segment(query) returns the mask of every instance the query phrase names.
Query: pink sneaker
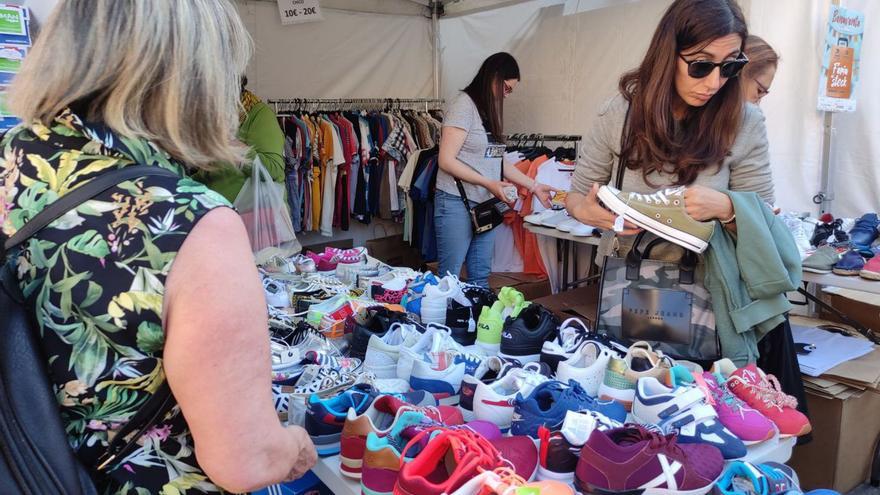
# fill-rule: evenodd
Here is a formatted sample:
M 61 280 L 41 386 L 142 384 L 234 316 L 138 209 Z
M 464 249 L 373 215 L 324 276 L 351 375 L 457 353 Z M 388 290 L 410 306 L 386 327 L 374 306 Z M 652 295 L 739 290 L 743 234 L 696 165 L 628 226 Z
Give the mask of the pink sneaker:
M 318 273 L 328 273 L 335 272 L 338 262 L 335 260 L 333 255 L 328 253 L 325 250 L 325 253 L 319 254 L 310 252 L 306 255 L 313 260 L 315 264 Z
M 796 409 L 797 405 L 797 399 L 782 392 L 778 380 L 772 375 L 767 375 L 754 364 L 750 364 L 743 368 L 737 369 L 729 359 L 722 359 L 713 365 L 713 371 L 727 378 L 726 385 L 741 400 L 761 413 L 775 424 L 780 432 L 780 437 L 801 436 L 810 432 L 812 428 L 808 418 Z
M 729 390 L 725 382 L 711 373 L 705 372 L 702 376 L 702 382 L 697 378 L 698 384 L 702 387 L 704 383 L 708 390 L 710 396 L 714 402 L 713 406 L 718 414 L 720 422 L 747 445 L 757 444 L 772 438 L 775 433 L 773 423 L 758 411 L 744 403 Z
M 331 247 L 326 247 L 324 253 L 326 255 L 333 257 L 337 263 L 348 264 L 356 264 L 365 263 L 367 259 L 367 252 L 366 248 L 360 247 L 344 250 Z

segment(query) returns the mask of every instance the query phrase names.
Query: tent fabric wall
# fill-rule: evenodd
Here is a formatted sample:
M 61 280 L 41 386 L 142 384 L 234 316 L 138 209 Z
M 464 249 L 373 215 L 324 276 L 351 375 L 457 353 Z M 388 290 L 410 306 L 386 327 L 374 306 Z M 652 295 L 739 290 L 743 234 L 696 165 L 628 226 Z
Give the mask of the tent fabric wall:
M 237 0 L 239 11 L 255 43 L 256 51 L 248 71 L 251 89 L 264 98 L 358 98 L 391 97 L 402 98 L 431 97 L 433 87 L 433 41 L 430 18 L 413 15 L 372 14 L 327 8 L 322 9 L 324 21 L 295 25 L 281 25 L 276 2 Z
M 486 56 L 497 51 L 509 51 L 519 60 L 523 79 L 515 94 L 505 102 L 506 132 L 587 133 L 602 102 L 615 93 L 620 74 L 640 62 L 656 26 L 671 0 L 645 0 L 563 17 L 563 6 L 553 0 L 534 1 L 440 21 L 441 73 L 441 93 L 447 98 L 466 85 Z M 786 210 L 818 212 L 810 198 L 819 190 L 821 173 L 822 114 L 815 109 L 823 31 L 830 1 L 776 0 L 741 0 L 753 33 L 762 36 L 781 52 L 783 60 L 772 91 L 761 105 L 766 115 L 778 204 Z M 880 209 L 880 173 L 877 166 L 880 126 L 880 101 L 868 98 L 868 88 L 878 87 L 880 67 L 863 62 L 858 113 L 835 116 L 834 161 L 837 196 L 832 206 L 834 213 L 848 217 Z M 864 54 L 880 53 L 880 36 L 871 36 L 869 20 L 880 17 L 880 3 L 869 0 L 850 0 L 845 5 L 865 11 L 868 24 Z

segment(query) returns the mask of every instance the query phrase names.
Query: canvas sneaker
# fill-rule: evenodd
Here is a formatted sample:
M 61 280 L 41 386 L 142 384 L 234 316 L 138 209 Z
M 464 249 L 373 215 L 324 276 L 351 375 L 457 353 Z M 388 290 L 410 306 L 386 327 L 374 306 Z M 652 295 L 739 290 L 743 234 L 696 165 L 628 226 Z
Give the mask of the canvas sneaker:
M 834 264 L 832 271 L 834 274 L 846 276 L 852 276 L 859 275 L 865 265 L 865 261 L 861 253 L 855 249 L 851 249 L 843 254 L 837 263 Z
M 304 427 L 312 440 L 319 456 L 326 456 L 338 454 L 340 448 L 339 443 L 342 430 L 349 408 L 353 408 L 357 414 L 362 414 L 369 406 L 377 395 L 372 386 L 365 384 L 360 384 L 332 398 L 323 399 L 316 394 L 309 397 L 307 401 Z
M 869 260 L 866 263 L 859 273 L 860 277 L 864 278 L 868 280 L 880 280 L 880 252 L 876 252 L 874 256 Z
M 330 247 L 326 247 L 323 254 L 332 256 L 338 263 L 347 264 L 354 264 L 365 263 L 367 260 L 367 249 L 363 247 L 357 247 L 349 249 L 342 249 Z
M 579 237 L 587 237 L 592 236 L 598 232 L 598 229 L 590 225 L 585 224 L 578 222 L 578 224 L 572 227 L 569 233 L 574 236 Z
M 461 384 L 459 407 L 466 422 L 476 420 L 474 409 L 474 400 L 477 387 L 481 384 L 489 385 L 493 383 L 504 376 L 513 369 L 521 367 L 521 363 L 514 361 L 515 362 L 506 361 L 496 356 L 490 356 L 482 359 L 474 371 L 467 370 Z
M 295 267 L 297 272 L 302 274 L 309 273 L 314 273 L 318 270 L 314 261 L 314 260 L 307 256 L 301 254 L 294 256 L 291 260 Z
M 534 225 L 541 226 L 544 220 L 552 216 L 556 216 L 561 210 L 548 209 L 525 216 L 523 219 L 526 223 L 529 223 Z
M 517 394 L 522 393 L 528 395 L 536 387 L 549 380 L 549 370 L 531 362 L 523 368 L 515 368 L 509 371 L 496 381 L 490 384 L 477 382 L 473 398 L 473 408 L 474 416 L 477 420 L 488 421 L 498 426 L 503 433 L 509 431 L 512 423 Z
M 672 389 L 665 386 L 653 377 L 639 379 L 635 399 L 632 406 L 632 415 L 641 423 L 657 425 L 666 434 L 677 434 L 679 443 L 702 443 L 717 447 L 725 459 L 736 459 L 745 456 L 747 452 L 745 445 L 719 421 L 717 413 L 709 403 L 702 390 L 694 386 L 682 386 Z
M 656 378 L 664 383 L 669 383 L 670 360 L 664 356 L 661 351 L 653 351 L 649 343 L 643 342 L 636 342 L 629 349 L 623 358 L 611 357 L 602 383 L 599 389 L 599 398 L 603 400 L 614 400 L 623 404 L 626 409 L 630 410 L 635 396 L 636 386 L 640 378 L 651 377 Z
M 393 323 L 388 332 L 382 336 L 375 334 L 371 335 L 365 356 L 364 363 L 365 368 L 369 370 L 379 379 L 388 379 L 397 378 L 397 367 L 401 348 L 413 345 L 419 339 L 421 335 L 414 325 L 397 323 Z
M 853 227 L 849 231 L 850 240 L 853 249 L 865 255 L 873 254 L 871 250 L 872 244 L 877 240 L 880 235 L 880 231 L 877 230 L 880 225 L 880 220 L 877 213 L 867 213 L 858 219 Z
M 732 393 L 727 387 L 725 382 L 712 373 L 706 372 L 694 373 L 675 365 L 670 372 L 673 379 L 673 385 L 684 385 L 691 384 L 699 387 L 716 411 L 720 422 L 747 446 L 763 442 L 774 437 L 776 433 L 773 423 L 762 414 L 746 404 Z
M 382 438 L 392 431 L 403 412 L 411 410 L 420 412 L 429 420 L 448 425 L 457 425 L 463 422 L 458 408 L 445 406 L 430 407 L 420 407 L 409 404 L 394 396 L 386 395 L 376 399 L 364 413 L 359 415 L 354 410 L 349 409 L 340 438 L 340 467 L 342 474 L 354 478 L 360 478 L 367 437 L 370 433 L 374 433 Z
M 541 219 L 541 226 L 552 228 L 556 228 L 560 224 L 570 219 L 571 218 L 567 210 L 563 209 L 556 212 L 555 214 L 546 216 Z
M 744 402 L 761 413 L 775 424 L 780 433 L 780 438 L 805 435 L 811 431 L 812 427 L 807 417 L 797 409 L 797 400 L 793 397 L 784 393 L 777 379 L 772 375 L 767 375 L 754 364 L 750 364 L 743 368 L 737 369 L 730 359 L 723 359 L 714 363 L 712 371 L 724 378 L 729 389 Z
M 556 374 L 556 379 L 564 383 L 574 381 L 582 385 L 587 393 L 592 397 L 597 397 L 601 385 L 603 381 L 608 364 L 612 356 L 612 352 L 597 342 L 589 341 L 583 343 L 577 351 L 567 360 L 560 363 Z
M 542 306 L 536 304 L 532 304 L 521 311 L 517 316 L 505 321 L 502 330 L 499 356 L 508 359 L 514 359 L 524 363 L 539 361 L 544 343 L 556 336 L 559 325 L 559 321 L 554 314 Z
M 840 260 L 842 253 L 836 248 L 826 244 L 816 249 L 813 253 L 807 256 L 802 263 L 803 270 L 814 273 L 826 274 L 831 273 L 834 266 Z
M 813 225 L 805 222 L 795 214 L 786 213 L 779 216 L 791 233 L 794 239 L 802 259 L 805 258 L 807 253 L 813 249 L 810 243 L 810 234 L 813 232 L 808 232 L 808 227 Z
M 627 193 L 606 185 L 599 188 L 598 197 L 609 209 L 633 223 L 671 242 L 701 254 L 708 246 L 708 242 L 714 232 L 715 222 L 699 222 L 686 213 L 684 197 L 685 187 L 669 188 L 652 194 Z
M 500 349 L 501 334 L 504 321 L 502 314 L 505 305 L 500 301 L 497 301 L 490 306 L 483 307 L 477 323 L 476 345 L 482 350 L 490 355 L 497 355 Z
M 396 483 L 401 464 L 410 462 L 421 450 L 413 447 L 409 452 L 407 457 L 403 457 L 401 453 L 413 435 L 404 435 L 410 433 L 427 419 L 422 412 L 410 410 L 405 410 L 401 414 L 388 434 L 384 436 L 379 436 L 374 432 L 370 432 L 367 437 L 362 465 L 361 486 L 362 493 L 373 495 L 391 495 Z
M 797 475 L 793 469 L 783 464 L 772 462 L 760 464 L 754 464 L 747 462 L 737 461 L 730 464 L 726 469 L 716 485 L 719 495 L 773 495 L 796 494 L 802 493 Z
M 338 262 L 331 253 L 323 253 L 319 254 L 310 252 L 305 255 L 312 259 L 316 267 L 316 273 L 323 275 L 334 275 Z
M 536 438 L 539 426 L 543 425 L 552 429 L 560 429 L 568 411 L 594 410 L 617 421 L 624 421 L 627 414 L 623 406 L 613 401 L 599 401 L 589 396 L 580 385 L 573 381 L 566 384 L 552 380 L 543 383 L 534 388 L 529 395 L 518 394 L 515 401 L 511 427 L 511 434 L 516 435 L 526 435 Z
M 575 487 L 583 493 L 662 495 L 704 495 L 710 491 L 721 474 L 724 466 L 723 458 L 718 450 L 710 445 L 678 443 L 675 435 L 662 435 L 638 426 L 629 426 L 605 432 L 597 430 L 593 432 L 581 451 L 575 478 Z

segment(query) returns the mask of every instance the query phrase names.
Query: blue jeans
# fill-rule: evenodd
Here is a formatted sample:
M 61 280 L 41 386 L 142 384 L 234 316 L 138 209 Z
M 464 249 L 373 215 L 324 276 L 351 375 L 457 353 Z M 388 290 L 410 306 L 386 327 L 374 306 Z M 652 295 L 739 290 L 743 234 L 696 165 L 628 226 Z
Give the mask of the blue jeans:
M 469 213 L 460 197 L 436 189 L 434 215 L 440 276 L 445 276 L 447 272 L 459 276 L 462 265 L 466 262 L 469 283 L 488 288 L 488 279 L 491 269 L 494 251 L 495 229 L 475 236 L 472 230 Z M 471 206 L 477 204 L 472 201 Z

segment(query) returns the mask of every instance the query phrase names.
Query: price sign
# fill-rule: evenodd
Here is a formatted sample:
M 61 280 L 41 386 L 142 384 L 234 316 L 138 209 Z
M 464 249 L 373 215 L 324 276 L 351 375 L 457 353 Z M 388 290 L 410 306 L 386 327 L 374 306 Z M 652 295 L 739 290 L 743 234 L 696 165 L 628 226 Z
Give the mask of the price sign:
M 323 21 L 319 0 L 277 0 L 282 24 L 287 25 L 318 21 Z
M 862 12 L 844 8 L 836 5 L 832 5 L 826 30 L 826 38 L 819 89 L 818 109 L 822 111 L 841 112 L 854 112 L 856 108 L 856 94 L 860 73 L 860 62 L 862 58 L 862 43 L 865 32 L 865 18 Z

